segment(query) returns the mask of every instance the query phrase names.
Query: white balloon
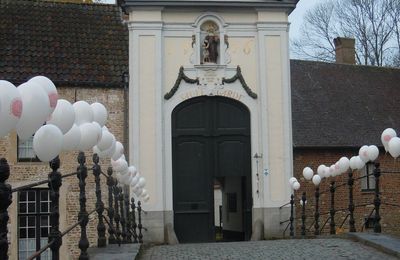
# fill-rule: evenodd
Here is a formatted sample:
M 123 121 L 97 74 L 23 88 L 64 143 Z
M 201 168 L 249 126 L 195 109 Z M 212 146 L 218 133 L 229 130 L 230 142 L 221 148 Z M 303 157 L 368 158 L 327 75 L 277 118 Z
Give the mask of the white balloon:
M 100 140 L 97 145 L 98 148 L 103 151 L 107 149 L 111 146 L 114 141 L 115 143 L 115 138 L 113 134 L 103 128 L 102 131 L 102 136 Z
M 140 196 L 143 198 L 148 195 L 148 193 L 146 189 L 143 189 L 142 194 Z
M 139 180 L 138 184 L 137 185 L 138 187 L 143 188 L 145 186 L 146 182 L 146 181 L 144 177 L 140 177 Z
M 115 150 L 116 142 L 114 141 L 110 147 L 103 151 L 100 151 L 98 154 L 99 157 L 102 158 L 112 158 L 110 157 L 114 154 Z
M 369 146 L 366 145 L 362 146 L 359 150 L 359 156 L 361 160 L 365 163 L 367 163 L 369 160 L 368 147 Z
M 55 109 L 47 122 L 47 124 L 52 124 L 56 126 L 61 130 L 63 134 L 65 134 L 70 130 L 74 123 L 75 119 L 75 112 L 70 102 L 64 99 L 60 99 L 57 101 L 57 105 Z
M 392 137 L 388 144 L 389 152 L 390 153 L 392 157 L 397 158 L 400 154 L 400 138 L 398 137 Z
M 121 157 L 124 153 L 124 148 L 122 144 L 118 141 L 116 143 L 115 151 L 113 155 L 112 154 L 112 159 L 115 160 L 116 160 Z
M 65 151 L 70 151 L 77 150 L 81 139 L 81 135 L 80 128 L 75 124 L 73 124 L 73 125 L 69 131 L 65 134 L 64 133 L 64 138 L 62 150 Z
M 356 169 L 360 170 L 361 169 L 365 166 L 365 162 L 359 157 L 361 156 L 356 156 Z
M 328 176 L 326 177 L 335 177 L 336 175 L 336 169 L 334 164 L 332 165 L 327 169 L 329 169 L 328 172 Z
M 294 190 L 298 190 L 300 187 L 300 183 L 297 181 L 293 183 L 292 187 Z
M 149 195 L 148 195 L 144 197 L 143 200 L 146 204 L 149 200 L 150 198 L 150 196 Z
M 357 168 L 357 156 L 354 156 L 350 158 L 349 165 L 352 170 L 358 169 Z
M 369 159 L 372 163 L 374 161 L 378 158 L 379 154 L 379 150 L 378 147 L 374 145 L 371 145 L 368 147 L 368 151 Z
M 348 158 L 346 157 L 341 157 L 339 160 L 339 164 L 341 174 L 342 173 L 346 172 L 349 168 L 350 166 L 350 162 Z
M 21 95 L 22 103 L 23 101 L 23 108 L 21 116 L 16 126 L 17 133 L 19 137 L 22 142 L 28 140 L 43 124 L 51 113 L 49 105 L 49 100 L 47 95 L 44 91 L 40 86 L 33 82 L 28 82 L 20 85 L 17 89 Z
M 303 177 L 307 180 L 311 180 L 313 176 L 314 172 L 313 171 L 310 167 L 305 167 L 303 170 Z
M 81 151 L 83 151 L 91 149 L 97 144 L 98 140 L 97 130 L 95 125 L 91 123 L 84 123 L 80 125 L 79 126 L 79 127 L 81 135 L 80 142 L 77 148 Z
M 43 125 L 35 134 L 33 140 L 33 149 L 37 157 L 43 162 L 48 162 L 55 158 L 61 152 L 63 141 L 63 135 L 60 129 L 53 125 Z
M 143 189 L 142 188 L 138 188 L 134 190 L 134 194 L 139 198 L 143 191 Z
M 126 160 L 122 158 L 119 159 L 112 164 L 113 170 L 119 172 L 121 172 L 121 175 L 123 175 L 122 172 L 127 173 L 128 168 L 128 164 Z
M 142 189 L 137 185 L 133 186 L 131 186 L 131 191 L 135 193 L 136 194 L 139 189 Z
M 388 151 L 389 149 L 388 144 L 389 142 L 392 138 L 397 136 L 397 134 L 395 130 L 391 128 L 388 128 L 384 130 L 381 135 L 381 141 L 385 148 L 385 151 Z
M 98 123 L 101 127 L 103 127 L 107 121 L 107 119 L 108 115 L 107 110 L 103 104 L 97 102 L 92 104 L 91 105 L 94 116 L 94 121 Z
M 92 108 L 87 102 L 83 101 L 78 101 L 73 104 L 73 107 L 75 111 L 75 124 L 79 125 L 78 126 L 84 123 L 89 123 L 93 122 L 93 119 L 94 117 Z
M 292 186 L 295 181 L 296 183 L 297 179 L 295 177 L 291 177 L 289 180 L 290 187 L 291 186 Z
M 130 175 L 128 167 L 126 168 L 124 168 L 120 171 L 121 175 Z
M 0 80 L 0 138 L 8 134 L 11 130 L 15 128 L 22 114 L 23 108 L 23 104 L 20 93 L 17 89 L 13 84 L 9 82 L 4 80 Z
M 129 166 L 128 169 L 130 174 L 134 177 L 137 175 L 137 170 L 135 166 Z
M 131 183 L 132 177 L 130 174 L 124 174 L 126 175 L 121 174 L 121 183 L 125 185 L 129 185 Z
M 100 125 L 96 122 L 92 122 L 92 123 L 94 127 L 96 136 L 97 136 L 97 140 L 96 144 L 101 140 L 102 136 L 102 129 Z
M 138 174 L 132 178 L 130 185 L 132 188 L 136 186 L 138 184 L 140 177 L 140 175 Z
M 57 103 L 58 97 L 58 93 L 56 87 L 52 81 L 48 78 L 44 76 L 36 76 L 29 80 L 28 82 L 33 82 L 40 86 L 45 92 L 47 94 L 49 101 L 50 113 L 54 111 L 56 107 L 58 102 Z
M 318 166 L 317 171 L 318 175 L 323 178 L 324 176 L 325 178 L 325 170 L 326 166 L 322 164 L 323 165 L 320 165 Z
M 335 170 L 334 176 L 337 176 L 341 174 L 340 164 L 339 161 L 334 164 Z
M 318 175 L 314 175 L 312 179 L 313 184 L 316 186 L 318 186 L 319 185 L 321 181 L 321 177 Z

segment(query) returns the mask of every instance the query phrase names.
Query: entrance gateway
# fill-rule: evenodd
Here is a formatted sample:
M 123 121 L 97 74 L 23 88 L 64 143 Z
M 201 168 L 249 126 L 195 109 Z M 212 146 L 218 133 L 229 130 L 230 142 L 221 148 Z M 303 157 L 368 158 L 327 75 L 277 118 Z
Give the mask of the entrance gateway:
M 172 152 L 173 164 L 173 192 L 174 226 L 179 242 L 210 242 L 216 240 L 216 230 L 220 225 L 219 236 L 222 241 L 250 239 L 251 230 L 251 176 L 250 131 L 250 115 L 248 109 L 240 102 L 223 97 L 198 97 L 184 102 L 175 108 L 172 115 L 172 132 L 173 148 Z M 222 193 L 221 210 L 214 196 L 214 183 L 219 182 L 217 192 Z M 215 223 L 216 219 L 220 223 Z
M 136 166 L 140 174 L 146 178 L 150 201 L 142 206 L 147 213 L 142 223 L 147 229 L 146 237 L 150 242 L 169 243 L 175 234 L 180 242 L 215 241 L 222 237 L 229 240 L 248 240 L 251 235 L 258 234 L 257 238 L 267 238 L 280 236 L 284 228 L 279 222 L 288 218 L 289 208 L 278 208 L 290 199 L 290 188 L 287 182 L 292 175 L 291 102 L 288 44 L 288 15 L 295 7 L 297 0 L 204 0 L 200 1 L 184 0 L 177 1 L 157 0 L 123 0 L 120 4 L 129 15 L 128 27 L 129 32 L 129 163 Z

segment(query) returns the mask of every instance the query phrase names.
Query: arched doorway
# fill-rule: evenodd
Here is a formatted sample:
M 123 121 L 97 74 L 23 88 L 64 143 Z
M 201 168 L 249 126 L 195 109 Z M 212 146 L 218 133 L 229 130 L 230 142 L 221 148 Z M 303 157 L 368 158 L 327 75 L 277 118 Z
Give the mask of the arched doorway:
M 248 240 L 251 235 L 251 210 L 252 206 L 251 185 L 250 113 L 246 106 L 235 100 L 222 97 L 198 97 L 186 101 L 177 106 L 172 113 L 172 152 L 173 186 L 174 229 L 180 242 L 208 242 L 216 240 L 216 230 L 219 225 L 216 215 L 220 214 L 222 234 L 225 241 L 236 240 Z M 215 202 L 214 193 L 216 188 L 220 188 L 222 207 L 220 211 L 214 210 Z

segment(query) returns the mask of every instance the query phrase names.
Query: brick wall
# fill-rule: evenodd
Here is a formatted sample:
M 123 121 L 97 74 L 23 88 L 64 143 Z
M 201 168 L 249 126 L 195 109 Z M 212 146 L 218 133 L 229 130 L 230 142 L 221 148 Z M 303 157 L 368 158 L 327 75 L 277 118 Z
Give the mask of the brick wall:
M 106 125 L 116 138 L 124 144 L 124 131 L 128 131 L 124 127 L 124 112 L 125 108 L 124 101 L 123 89 L 97 88 L 77 88 L 57 87 L 60 98 L 68 100 L 72 103 L 80 100 L 84 100 L 90 103 L 97 102 L 104 104 L 107 109 L 109 114 L 108 121 Z M 11 169 L 11 174 L 8 182 L 14 187 L 36 181 L 45 179 L 51 170 L 47 163 L 31 162 L 17 162 L 17 139 L 15 133 L 11 133 L 6 137 L 0 139 L 0 157 L 5 157 L 9 162 Z M 79 193 L 78 180 L 76 176 L 72 176 L 63 180 L 63 187 L 65 190 L 65 194 L 61 194 L 60 201 L 65 199 L 65 211 L 60 211 L 61 219 L 66 221 L 60 223 L 61 231 L 67 227 L 77 222 L 77 218 L 79 210 Z M 65 251 L 70 254 L 72 259 L 76 259 L 79 254 L 78 244 L 80 235 L 80 228 L 76 227 L 63 241 L 63 246 L 66 246 Z M 78 152 L 71 152 L 67 153 L 63 152 L 60 156 L 61 163 L 60 172 L 63 174 L 74 172 L 78 165 L 77 158 Z M 86 184 L 87 210 L 88 212 L 95 208 L 95 188 L 94 177 L 92 171 L 88 171 L 87 186 Z M 96 213 L 90 217 L 90 221 L 87 228 L 87 233 L 91 247 L 97 244 L 97 217 Z M 108 203 L 108 192 L 105 178 L 101 175 L 102 181 L 102 200 L 107 208 Z M 11 221 L 11 228 L 10 233 L 16 237 L 17 232 L 16 215 Z M 88 150 L 86 162 L 89 170 L 92 166 L 92 152 Z M 107 160 L 101 160 L 101 165 L 103 172 L 107 173 L 107 168 L 111 163 Z M 16 254 L 17 246 L 11 246 L 10 255 Z M 13 205 L 16 209 L 16 197 L 13 195 Z
M 303 168 L 307 166 L 311 167 L 315 173 L 318 166 L 322 164 L 329 166 L 337 161 L 343 156 L 351 157 L 358 154 L 358 150 L 346 149 L 327 149 L 323 150 L 309 149 L 294 150 L 294 174 L 301 184 L 301 188 L 295 192 L 296 202 L 297 234 L 300 235 L 301 217 L 301 207 L 299 201 L 304 190 L 307 194 L 306 214 L 307 216 L 306 225 L 308 229 L 313 223 L 315 206 L 314 185 L 309 181 L 305 181 L 302 175 Z M 382 232 L 387 234 L 400 235 L 400 207 L 385 205 L 384 203 L 396 204 L 400 206 L 400 161 L 396 161 L 389 155 L 381 151 L 378 161 L 381 162 L 381 171 L 399 171 L 399 173 L 383 173 L 380 179 L 381 202 L 382 202 L 380 213 L 381 217 Z M 353 190 L 354 203 L 356 207 L 354 213 L 355 223 L 357 231 L 366 230 L 363 226 L 364 220 L 371 212 L 373 208 L 374 191 L 361 191 L 361 180 L 355 180 Z M 343 212 L 337 212 L 335 218 L 336 226 L 338 232 L 347 232 L 349 224 L 345 218 L 348 212 L 349 194 L 349 188 L 347 184 L 348 174 L 343 174 L 334 178 L 337 186 L 344 184 L 343 186 L 337 188 L 335 195 L 335 209 L 343 209 Z M 320 190 L 322 194 L 320 196 L 320 228 L 329 217 L 330 199 L 329 185 L 333 178 L 323 179 L 320 185 Z M 323 233 L 329 233 L 329 221 L 321 232 Z M 361 171 L 355 171 L 352 177 L 357 178 L 361 176 Z M 342 230 L 338 227 L 345 221 Z M 312 227 L 308 234 L 315 232 Z

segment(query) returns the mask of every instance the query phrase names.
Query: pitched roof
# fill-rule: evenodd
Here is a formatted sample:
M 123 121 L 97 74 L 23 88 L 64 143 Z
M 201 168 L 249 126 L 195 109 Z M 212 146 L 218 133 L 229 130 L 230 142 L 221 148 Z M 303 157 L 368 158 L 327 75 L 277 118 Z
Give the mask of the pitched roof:
M 292 60 L 291 65 L 292 118 L 293 134 L 293 141 L 294 147 L 358 147 L 365 144 L 381 145 L 380 137 L 383 130 L 388 127 L 400 130 L 400 69 L 317 62 Z
M 106 86 L 113 87 L 122 86 L 121 74 L 128 70 L 128 32 L 126 26 L 122 24 L 119 8 L 114 5 L 88 4 L 56 3 L 36 1 L 12 0 L 0 0 L 0 78 L 9 80 L 15 84 L 23 82 L 35 75 L 45 75 L 57 83 L 66 86 Z

